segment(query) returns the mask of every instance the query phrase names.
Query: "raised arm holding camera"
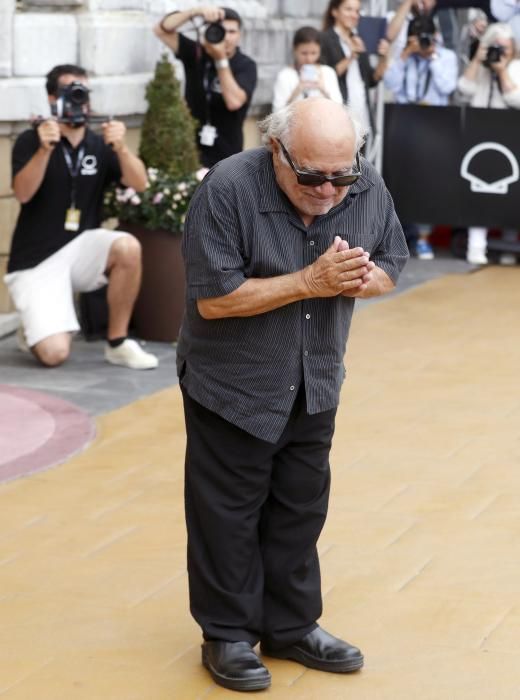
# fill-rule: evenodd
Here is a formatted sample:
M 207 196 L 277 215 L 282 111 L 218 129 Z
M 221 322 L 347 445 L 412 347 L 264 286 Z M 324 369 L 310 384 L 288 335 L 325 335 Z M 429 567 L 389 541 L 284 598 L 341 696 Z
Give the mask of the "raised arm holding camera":
M 157 366 L 157 359 L 127 337 L 129 320 L 140 285 L 141 268 L 140 247 L 136 239 L 124 232 L 100 228 L 103 191 L 113 181 L 120 181 L 140 192 L 147 187 L 145 165 L 128 148 L 125 141 L 126 128 L 123 122 L 108 119 L 102 123 L 102 137 L 87 128 L 90 119 L 88 78 L 84 68 L 72 65 L 58 65 L 48 73 L 46 86 L 52 117 L 36 119 L 32 128 L 22 133 L 16 140 L 12 153 L 13 191 L 22 206 L 13 236 L 7 273 L 5 280 L 22 322 L 19 344 L 32 352 L 44 366 L 57 366 L 68 358 L 71 348 L 71 334 L 79 329 L 73 298 L 74 292 L 94 291 L 108 283 L 109 320 L 105 358 L 108 362 L 136 369 L 149 369 Z
M 203 165 L 210 167 L 220 160 L 243 150 L 243 125 L 256 83 L 257 75 L 255 62 L 239 50 L 242 22 L 238 13 L 230 8 L 211 6 L 199 6 L 189 10 L 173 12 L 165 16 L 154 28 L 155 35 L 171 49 L 184 66 L 186 75 L 186 100 L 193 116 L 200 123 L 199 140 L 199 151 Z M 189 23 L 197 30 L 198 40 L 193 41 L 177 30 Z

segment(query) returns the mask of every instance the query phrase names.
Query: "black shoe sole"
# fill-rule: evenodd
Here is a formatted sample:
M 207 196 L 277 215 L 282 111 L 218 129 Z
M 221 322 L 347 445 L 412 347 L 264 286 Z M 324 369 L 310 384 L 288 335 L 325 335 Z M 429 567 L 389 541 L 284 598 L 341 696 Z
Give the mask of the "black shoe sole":
M 263 678 L 247 678 L 243 679 L 237 678 L 233 678 L 219 674 L 202 654 L 202 664 L 209 672 L 215 683 L 227 689 L 239 691 L 253 691 L 267 689 L 271 684 L 271 678 L 270 674 Z
M 364 661 L 364 657 L 360 656 L 353 659 L 334 661 L 330 661 L 319 659 L 308 654 L 301 650 L 295 648 L 275 650 L 268 650 L 261 647 L 261 651 L 262 655 L 275 658 L 295 661 L 309 668 L 325 672 L 342 673 L 349 673 L 357 671 L 363 667 Z

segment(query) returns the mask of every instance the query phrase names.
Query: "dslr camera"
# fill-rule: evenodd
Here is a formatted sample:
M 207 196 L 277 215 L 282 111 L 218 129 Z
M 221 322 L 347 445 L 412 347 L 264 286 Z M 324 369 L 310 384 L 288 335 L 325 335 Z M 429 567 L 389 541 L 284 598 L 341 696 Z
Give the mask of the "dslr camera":
M 221 43 L 224 39 L 226 35 L 226 30 L 221 22 L 209 23 L 204 33 L 205 39 L 208 43 L 215 44 Z
M 490 68 L 492 64 L 495 64 L 499 62 L 505 51 L 504 47 L 499 45 L 490 45 L 487 50 L 486 57 L 483 62 L 483 65 Z
M 435 33 L 436 29 L 432 18 L 425 15 L 419 15 L 410 21 L 408 28 L 408 37 L 412 36 L 416 36 L 418 40 L 420 48 L 423 50 L 429 49 L 435 42 Z
M 56 102 L 51 105 L 51 112 L 59 121 L 67 123 L 76 128 L 83 126 L 88 121 L 88 111 L 83 108 L 88 104 L 90 91 L 85 85 L 78 81 L 75 81 L 61 88 L 60 88 Z
M 425 50 L 431 47 L 434 41 L 433 35 L 429 33 L 423 32 L 418 35 L 418 39 L 419 43 L 421 49 Z

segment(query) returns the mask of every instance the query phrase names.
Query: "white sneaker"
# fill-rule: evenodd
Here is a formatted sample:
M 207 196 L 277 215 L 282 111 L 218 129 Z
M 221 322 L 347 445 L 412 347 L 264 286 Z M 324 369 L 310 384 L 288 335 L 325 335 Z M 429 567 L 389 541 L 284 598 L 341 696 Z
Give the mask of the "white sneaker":
M 27 343 L 23 327 L 24 326 L 20 325 L 17 330 L 16 334 L 16 338 L 18 349 L 23 353 L 30 353 L 30 349 Z
M 517 259 L 515 255 L 510 253 L 503 253 L 500 257 L 499 261 L 501 265 L 513 266 L 516 265 Z
M 152 369 L 157 367 L 159 363 L 156 356 L 143 350 L 141 346 L 135 340 L 127 338 L 124 342 L 113 349 L 107 342 L 104 353 L 106 361 L 112 364 L 140 370 L 143 369 Z
M 468 250 L 466 259 L 468 263 L 475 265 L 488 265 L 488 259 L 485 253 L 481 250 Z

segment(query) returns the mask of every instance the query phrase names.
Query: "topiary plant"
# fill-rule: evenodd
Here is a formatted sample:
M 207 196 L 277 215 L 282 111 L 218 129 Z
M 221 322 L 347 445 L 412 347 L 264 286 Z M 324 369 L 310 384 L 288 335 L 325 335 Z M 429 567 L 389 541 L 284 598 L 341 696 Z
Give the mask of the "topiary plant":
M 165 52 L 156 65 L 154 77 L 147 86 L 146 93 L 148 108 L 143 121 L 139 155 L 146 165 L 169 174 L 174 178 L 182 178 L 195 172 L 200 166 L 196 143 L 197 122 L 192 117 L 180 91 L 180 84 L 175 75 L 173 67 Z

